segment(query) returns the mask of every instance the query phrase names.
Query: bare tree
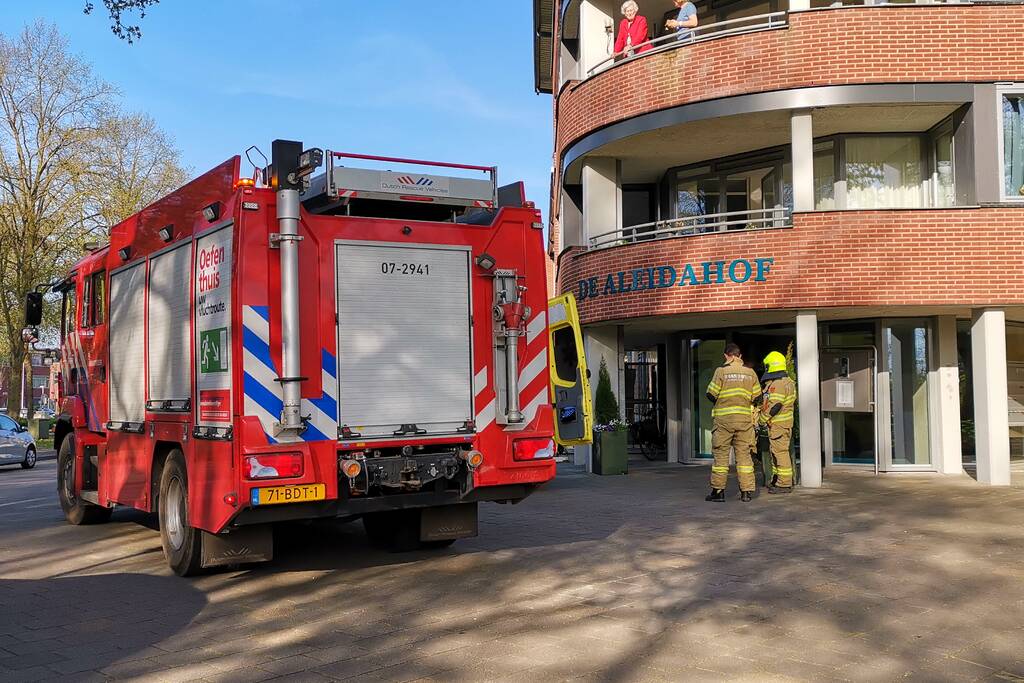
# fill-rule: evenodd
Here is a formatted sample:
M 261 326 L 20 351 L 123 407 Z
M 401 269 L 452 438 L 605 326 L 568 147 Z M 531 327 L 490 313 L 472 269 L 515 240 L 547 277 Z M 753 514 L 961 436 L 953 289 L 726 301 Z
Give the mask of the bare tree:
M 112 226 L 184 184 L 188 178 L 187 171 L 181 166 L 179 153 L 170 137 L 160 129 L 149 115 L 138 113 L 120 113 L 104 117 L 99 123 L 98 133 L 89 151 L 88 173 L 83 177 L 82 193 L 86 196 L 87 217 L 101 227 Z
M 171 143 L 148 116 L 117 114 L 115 89 L 96 77 L 88 64 L 69 52 L 67 42 L 54 26 L 38 21 L 15 37 L 0 36 L 0 292 L 0 352 L 7 352 L 0 362 L 16 369 L 24 362 L 25 348 L 21 339 L 23 297 L 38 284 L 63 276 L 82 254 L 84 242 L 105 240 L 108 227 L 174 188 L 184 176 Z M 8 410 L 18 410 L 21 387 L 12 382 Z
M 141 29 L 138 24 L 129 24 L 124 22 L 124 16 L 132 12 L 138 12 L 140 20 L 145 18 L 147 9 L 152 6 L 158 4 L 160 0 L 101 0 L 108 12 L 112 31 L 118 38 L 125 40 L 128 44 L 132 44 L 142 36 Z M 86 0 L 84 7 L 84 14 L 91 14 L 95 7 L 94 3 L 90 0 Z

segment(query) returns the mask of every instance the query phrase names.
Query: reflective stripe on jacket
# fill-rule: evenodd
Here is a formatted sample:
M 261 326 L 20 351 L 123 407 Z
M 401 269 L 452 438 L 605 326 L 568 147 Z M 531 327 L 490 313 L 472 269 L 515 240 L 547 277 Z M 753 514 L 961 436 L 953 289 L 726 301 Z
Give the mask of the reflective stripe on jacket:
M 754 405 L 761 399 L 762 389 L 754 371 L 745 367 L 740 359 L 735 359 L 721 367 L 717 368 L 707 389 L 708 396 L 714 400 L 712 417 L 721 417 L 733 415 L 743 415 L 749 419 L 753 415 Z
M 785 427 L 789 427 L 793 425 L 796 394 L 796 386 L 790 377 L 787 376 L 770 380 L 766 388 L 763 404 L 761 410 L 761 419 L 764 424 Z M 774 416 L 770 413 L 775 405 L 781 406 L 779 410 Z

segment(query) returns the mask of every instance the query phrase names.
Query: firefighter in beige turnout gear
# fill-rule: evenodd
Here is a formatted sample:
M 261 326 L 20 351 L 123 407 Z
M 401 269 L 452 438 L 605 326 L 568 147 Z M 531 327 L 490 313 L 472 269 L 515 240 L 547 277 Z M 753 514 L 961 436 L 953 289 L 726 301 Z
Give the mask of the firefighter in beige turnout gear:
M 755 372 L 743 365 L 740 349 L 737 345 L 730 343 L 725 347 L 725 365 L 716 369 L 707 391 L 707 395 L 714 405 L 713 410 L 712 450 L 714 458 L 711 475 L 712 492 L 705 499 L 712 502 L 724 502 L 729 470 L 730 451 L 735 451 L 737 475 L 741 492 L 740 499 L 745 502 L 750 502 L 755 488 L 754 464 L 751 456 L 755 436 L 753 426 L 754 405 L 760 401 L 762 390 Z
M 796 398 L 796 387 L 787 370 L 786 356 L 774 350 L 764 358 L 766 371 L 762 377 L 765 384 L 764 398 L 759 413 L 761 424 L 767 426 L 769 432 L 770 446 L 774 474 L 767 488 L 771 494 L 792 492 L 793 483 L 793 464 L 790 452 L 790 445 L 794 419 L 794 409 Z

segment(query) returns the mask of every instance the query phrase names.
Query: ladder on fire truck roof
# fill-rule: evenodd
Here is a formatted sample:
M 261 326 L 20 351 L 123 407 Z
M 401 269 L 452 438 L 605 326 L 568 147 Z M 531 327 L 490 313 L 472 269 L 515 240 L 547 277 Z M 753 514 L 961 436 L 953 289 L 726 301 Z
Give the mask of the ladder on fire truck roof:
M 354 200 L 382 200 L 392 202 L 418 202 L 442 206 L 492 209 L 498 206 L 497 168 L 493 167 L 347 153 L 326 150 L 326 173 L 312 179 L 309 188 L 303 195 L 303 202 L 321 202 L 342 207 Z M 335 164 L 335 159 L 354 159 L 485 172 L 490 180 L 430 174 L 354 168 Z

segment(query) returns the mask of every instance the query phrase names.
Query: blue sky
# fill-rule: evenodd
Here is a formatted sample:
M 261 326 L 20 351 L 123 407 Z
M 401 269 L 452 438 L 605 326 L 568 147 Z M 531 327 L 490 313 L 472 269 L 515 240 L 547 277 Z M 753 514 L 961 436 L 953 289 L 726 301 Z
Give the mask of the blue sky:
M 55 23 L 69 39 L 72 49 L 93 65 L 97 75 L 119 88 L 125 107 L 150 113 L 175 140 L 185 164 L 199 173 L 256 143 L 268 155 L 270 141 L 276 137 L 302 140 L 308 145 L 346 151 L 499 166 L 499 181 L 525 180 L 529 197 L 546 213 L 551 151 L 551 99 L 533 91 L 531 3 L 457 0 L 423 3 L 410 0 L 308 0 L 289 2 L 262 0 L 163 0 L 142 20 L 143 39 L 131 46 L 112 35 L 102 2 L 90 17 L 82 13 L 84 0 L 0 3 L 0 25 L 10 34 L 39 17 Z

